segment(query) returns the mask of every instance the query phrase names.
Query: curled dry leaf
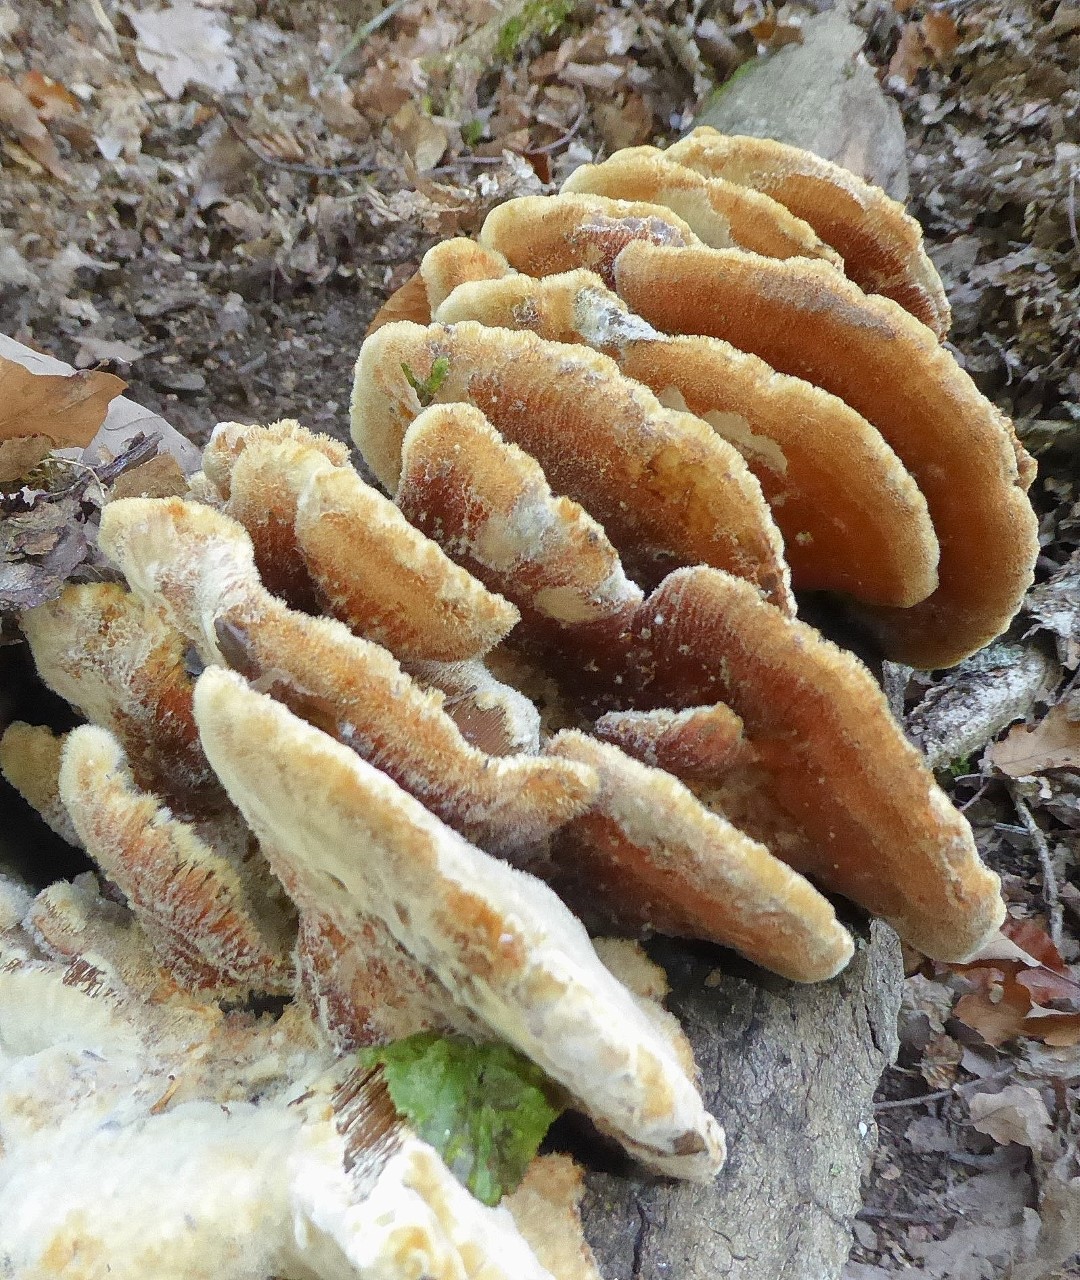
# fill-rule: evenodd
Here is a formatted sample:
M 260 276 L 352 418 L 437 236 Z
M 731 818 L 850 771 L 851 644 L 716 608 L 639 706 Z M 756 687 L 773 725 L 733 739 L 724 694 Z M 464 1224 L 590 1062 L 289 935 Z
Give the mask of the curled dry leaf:
M 1052 1120 L 1041 1094 L 1030 1086 L 1014 1084 L 1007 1086 L 998 1093 L 976 1093 L 969 1099 L 969 1113 L 974 1128 L 1002 1144 L 1015 1143 L 1026 1146 L 1036 1153 L 1042 1149 L 1050 1133 Z
M 43 435 L 49 438 L 54 448 L 84 447 L 90 443 L 105 419 L 109 404 L 127 385 L 114 375 L 97 371 L 82 371 L 68 375 L 36 374 L 14 361 L 0 356 L 0 442 L 31 435 Z
M 1043 719 L 1030 728 L 1022 724 L 1014 726 L 1004 739 L 992 744 L 986 751 L 987 760 L 1010 777 L 1020 777 L 1042 773 L 1046 770 L 1060 768 L 1080 769 L 1080 711 L 1074 712 L 1068 701 L 1052 706 Z
M 26 153 L 52 176 L 62 182 L 69 182 L 69 174 L 64 166 L 54 141 L 42 120 L 39 110 L 29 96 L 9 78 L 3 77 L 0 81 L 0 124 L 7 126 L 15 135 L 19 143 Z

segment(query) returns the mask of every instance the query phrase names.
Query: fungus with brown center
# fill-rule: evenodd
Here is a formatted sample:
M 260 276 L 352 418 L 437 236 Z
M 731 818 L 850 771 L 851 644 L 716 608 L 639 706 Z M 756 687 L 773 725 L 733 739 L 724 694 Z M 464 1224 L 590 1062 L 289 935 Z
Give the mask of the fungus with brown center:
M 576 1232 L 576 1174 L 534 1161 L 507 1213 L 480 1206 L 408 1124 L 389 1084 L 395 1053 L 433 1044 L 446 1053 L 508 1053 L 543 1094 L 572 1103 L 649 1170 L 708 1180 L 724 1158 L 724 1134 L 701 1100 L 687 1039 L 655 1002 L 665 989 L 633 941 L 657 932 L 722 944 L 798 982 L 835 975 L 854 947 L 823 889 L 854 899 L 935 958 L 964 959 L 1002 920 L 999 884 L 861 664 L 795 619 L 781 529 L 799 586 L 847 593 L 900 651 L 941 658 L 1002 623 L 1033 556 L 1026 457 L 920 323 L 844 279 L 807 185 L 778 185 L 779 202 L 725 185 L 744 177 L 645 153 L 581 174 L 576 186 L 648 180 L 651 204 L 577 193 L 505 206 L 489 218 L 480 246 L 458 239 L 437 247 L 377 319 L 357 361 L 353 437 L 392 501 L 365 483 L 340 445 L 294 424 L 219 427 L 187 498 L 115 500 L 103 511 L 100 542 L 131 587 L 77 588 L 27 621 L 43 676 L 97 722 L 58 742 L 22 725 L 0 743 L 5 773 L 23 742 L 48 769 L 46 785 L 22 787 L 63 828 L 56 795 L 125 908 L 81 884 L 52 887 L 0 927 L 0 999 L 34 989 L 89 1016 L 104 1065 L 77 1065 L 91 1088 L 57 1135 L 65 1144 L 98 1127 L 102 1106 L 117 1106 L 115 1131 L 86 1145 L 103 1169 L 140 1166 L 165 1149 L 193 1173 L 169 1189 L 199 1256 L 227 1258 L 233 1239 L 200 1186 L 259 1229 L 260 1274 L 450 1276 L 595 1277 Z M 977 483 L 1000 470 L 1007 494 L 978 495 L 974 521 L 1009 572 L 995 594 L 935 466 Z M 52 1195 L 63 1247 L 139 1254 L 117 1213 L 84 1223 L 79 1188 Z M 910 423 L 838 367 L 851 352 L 896 380 Z M 22 1141 L 15 1154 L 21 1183 L 52 1192 L 51 1147 Z M 711 245 L 750 233 L 746 209 L 767 211 L 777 259 Z M 254 992 L 291 996 L 279 1025 L 218 1007 Z M 50 1236 L 40 1214 L 18 1236 L 20 1266 Z M 908 245 L 902 283 L 922 278 L 904 223 L 876 234 Z M 844 267 L 870 287 L 893 287 L 853 250 Z M 369 1077 L 341 1059 L 364 1045 L 381 1065 Z M 138 1183 L 117 1173 L 120 1202 L 142 1205 Z M 0 1140 L 21 1104 L 0 1091 Z M 817 342 L 804 367 L 792 315 Z M 536 1218 L 566 1223 L 569 1235 L 550 1241 Z M 881 337 L 887 330 L 913 367 L 901 370 Z M 230 1191 L 219 1175 L 230 1160 L 244 1186 Z M 170 733 L 186 766 L 170 777 Z M 857 477 L 830 469 L 837 451 Z

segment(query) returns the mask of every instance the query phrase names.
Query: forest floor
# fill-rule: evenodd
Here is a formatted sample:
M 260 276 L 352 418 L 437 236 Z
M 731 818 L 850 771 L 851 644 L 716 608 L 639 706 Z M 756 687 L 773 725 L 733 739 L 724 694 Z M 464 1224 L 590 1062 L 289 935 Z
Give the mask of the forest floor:
M 368 319 L 438 237 L 474 233 L 493 204 L 512 195 L 550 190 L 570 169 L 619 147 L 676 138 L 714 90 L 749 60 L 798 39 L 801 21 L 827 4 L 772 5 L 761 0 L 518 0 L 497 10 L 488 0 L 398 0 L 382 9 L 365 0 L 174 0 L 158 10 L 106 0 L 0 0 L 0 331 L 78 365 L 119 372 L 135 398 L 201 444 L 217 420 L 296 417 L 309 427 L 344 436 L 352 365 Z M 984 858 L 1004 876 L 1011 943 L 963 970 L 912 961 L 901 1025 L 901 1056 L 879 1091 L 880 1146 L 868 1179 L 847 1280 L 881 1280 L 895 1274 L 953 1280 L 1077 1275 L 1066 1260 L 1080 1216 L 1080 452 L 1080 8 L 1058 0 L 863 0 L 850 8 L 868 35 L 866 54 L 902 110 L 911 161 L 911 203 L 953 303 L 952 349 L 984 392 L 1009 414 L 1041 467 L 1033 495 L 1043 525 L 1037 589 L 1007 648 L 948 677 L 893 677 L 902 707 L 985 698 L 1025 653 L 1039 652 L 1047 676 L 1014 712 L 1028 722 L 948 763 L 939 776 L 974 825 Z

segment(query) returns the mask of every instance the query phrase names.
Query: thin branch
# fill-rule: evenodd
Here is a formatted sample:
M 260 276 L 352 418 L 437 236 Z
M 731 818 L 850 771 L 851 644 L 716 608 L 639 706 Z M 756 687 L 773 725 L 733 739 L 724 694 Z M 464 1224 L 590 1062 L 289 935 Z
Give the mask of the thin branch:
M 1010 786 L 1010 792 L 1015 809 L 1036 851 L 1042 870 L 1042 897 L 1048 914 L 1050 938 L 1059 951 L 1062 944 L 1062 921 L 1063 909 L 1059 899 L 1057 876 L 1052 857 L 1045 835 L 1036 822 L 1026 803 L 1014 787 Z
M 364 161 L 333 166 L 318 166 L 305 163 L 282 160 L 262 150 L 246 135 L 237 122 L 225 109 L 219 100 L 215 105 L 219 114 L 235 137 L 262 163 L 271 167 L 317 177 L 336 177 L 375 172 L 378 166 L 372 161 Z
M 411 0 L 393 0 L 390 4 L 371 19 L 356 29 L 350 39 L 320 78 L 319 84 L 323 83 L 335 74 L 341 66 L 367 39 L 384 25 L 402 9 Z

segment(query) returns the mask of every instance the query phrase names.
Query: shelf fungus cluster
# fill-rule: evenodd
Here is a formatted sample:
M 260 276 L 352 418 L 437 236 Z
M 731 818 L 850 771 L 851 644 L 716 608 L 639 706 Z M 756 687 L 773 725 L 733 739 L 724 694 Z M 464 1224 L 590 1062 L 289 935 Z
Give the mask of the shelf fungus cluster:
M 512 201 L 491 213 L 479 240 L 440 244 L 377 318 L 357 360 L 351 431 L 375 488 L 351 464 L 347 447 L 293 423 L 218 426 L 184 497 L 116 499 L 103 509 L 98 542 L 118 581 L 78 585 L 21 619 L 41 678 L 88 721 L 64 736 L 14 723 L 0 744 L 3 773 L 64 837 L 83 846 L 101 872 L 22 901 L 14 888 L 0 894 L 0 1003 L 28 1011 L 0 1034 L 0 1220 L 19 1224 L 5 1246 L 20 1276 L 555 1277 L 597 1276 L 574 1222 L 580 1176 L 565 1156 L 537 1156 L 517 1191 L 461 1183 L 462 1145 L 432 1140 L 370 1048 L 411 1042 L 507 1046 L 556 1108 L 571 1107 L 652 1174 L 704 1180 L 721 1168 L 726 1139 L 701 1099 L 686 1038 L 655 997 L 664 987 L 637 945 L 654 932 L 718 943 L 795 982 L 825 981 L 844 968 L 855 946 L 833 903 L 840 896 L 889 921 L 909 944 L 943 961 L 968 958 L 1004 918 L 997 877 L 980 863 L 969 829 L 901 733 L 866 667 L 796 617 L 796 592 L 832 592 L 895 658 L 927 666 L 954 663 L 1003 629 L 1030 578 L 1035 549 L 1030 460 L 941 344 L 949 311 L 915 225 L 895 203 L 837 168 L 782 146 L 699 131 L 665 153 L 641 147 L 576 172 L 558 197 Z

